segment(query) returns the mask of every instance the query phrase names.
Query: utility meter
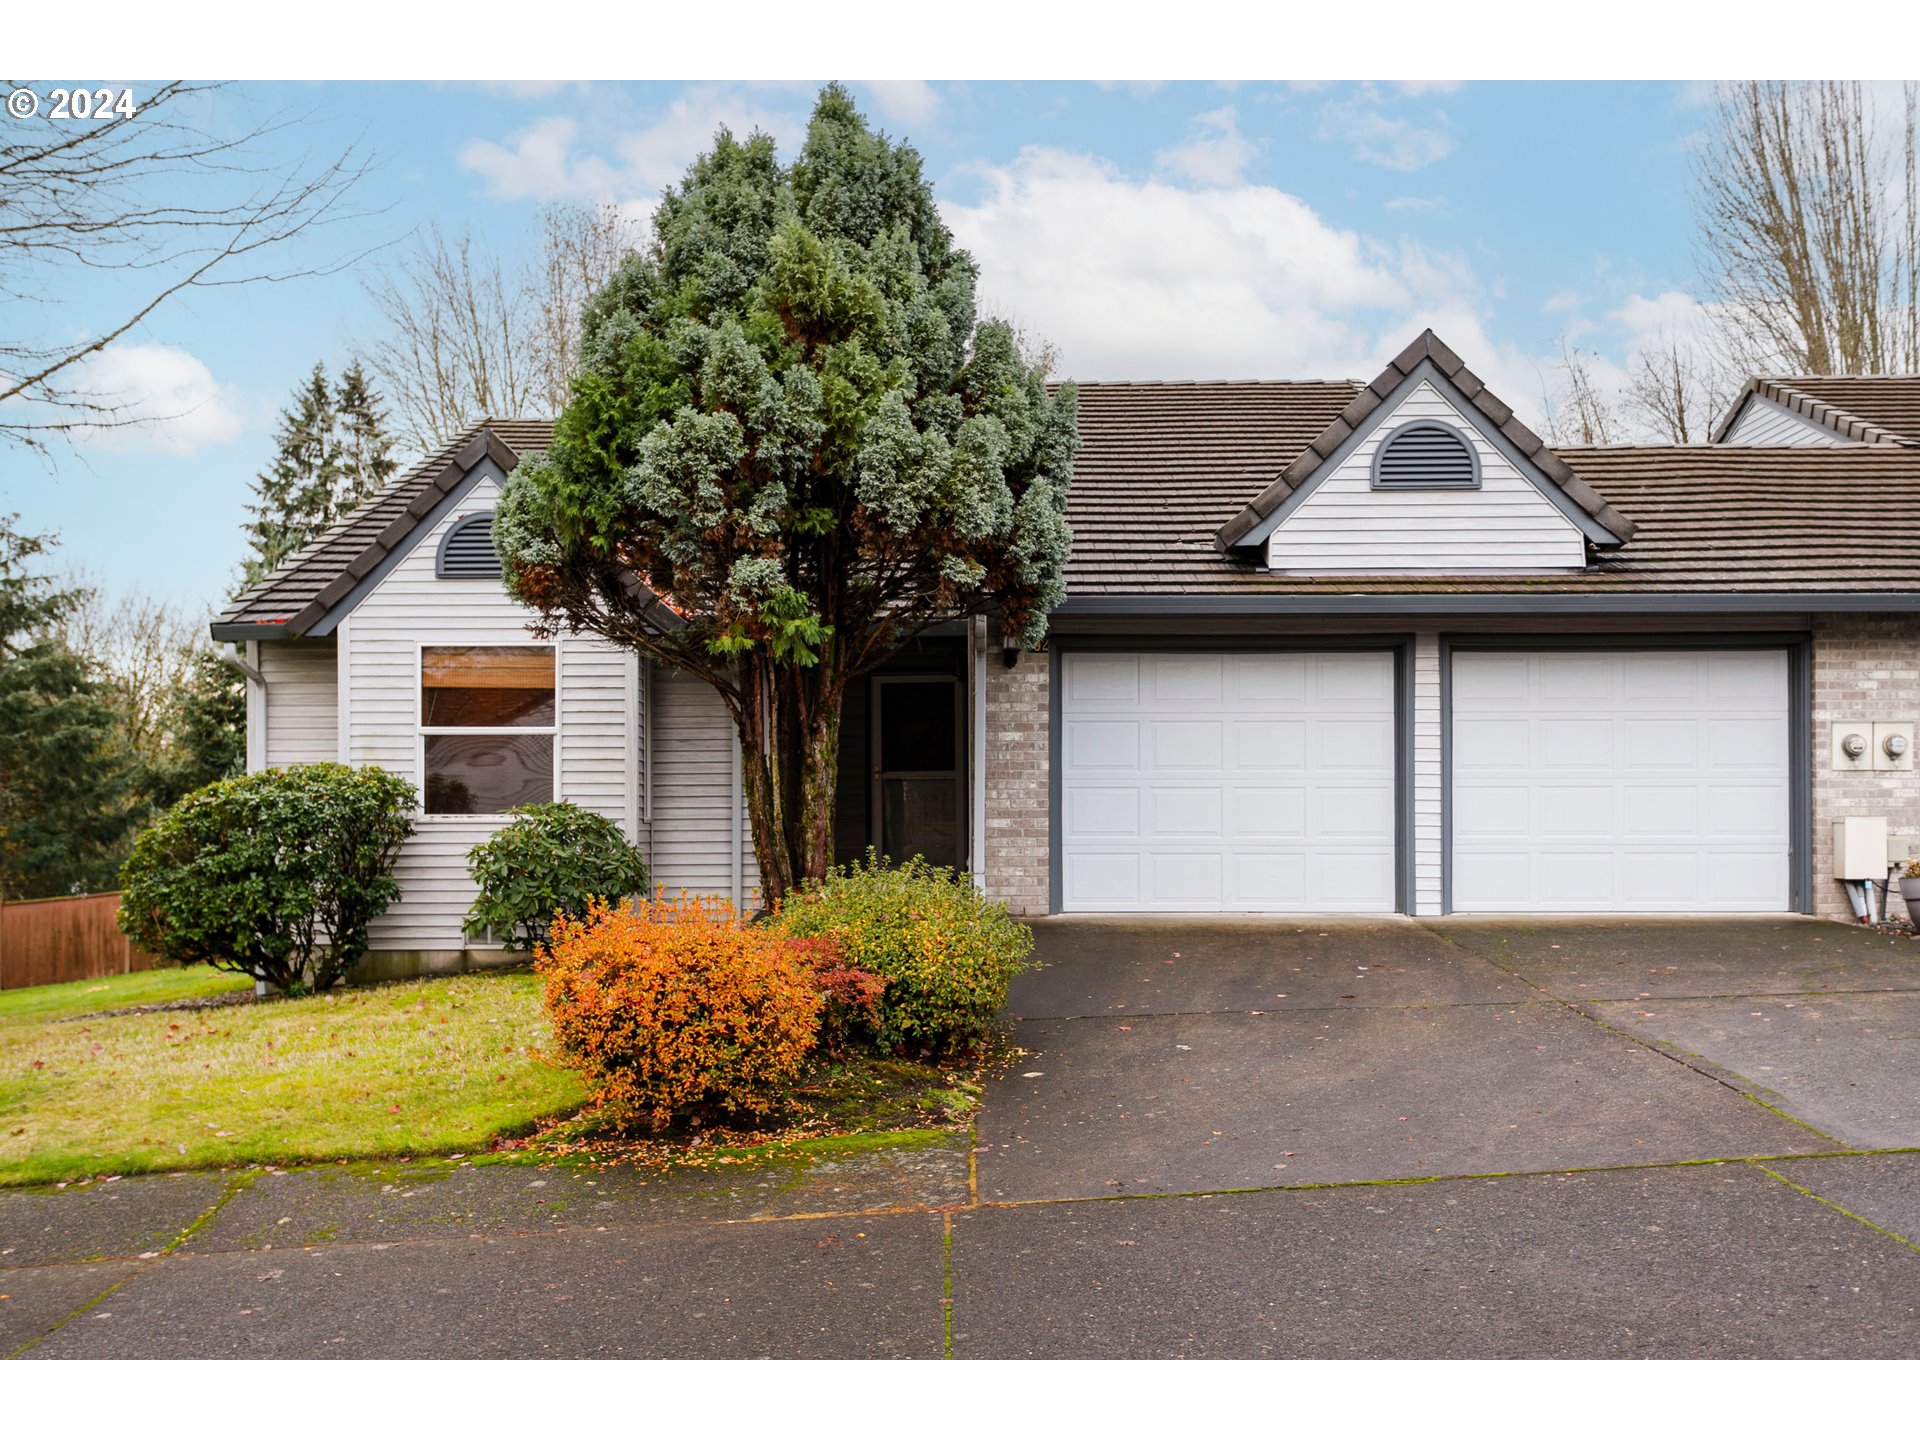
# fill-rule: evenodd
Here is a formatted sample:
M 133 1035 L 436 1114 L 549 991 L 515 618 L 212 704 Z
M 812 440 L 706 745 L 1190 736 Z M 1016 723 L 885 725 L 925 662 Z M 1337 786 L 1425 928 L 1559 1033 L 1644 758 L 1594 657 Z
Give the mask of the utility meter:
M 1842 742 L 1843 753 L 1850 759 L 1857 760 L 1866 753 L 1868 743 L 1866 737 L 1860 733 L 1856 732 L 1846 735 Z
M 1907 752 L 1909 745 L 1907 737 L 1899 733 L 1886 735 L 1882 747 L 1885 753 L 1890 759 L 1897 760 Z

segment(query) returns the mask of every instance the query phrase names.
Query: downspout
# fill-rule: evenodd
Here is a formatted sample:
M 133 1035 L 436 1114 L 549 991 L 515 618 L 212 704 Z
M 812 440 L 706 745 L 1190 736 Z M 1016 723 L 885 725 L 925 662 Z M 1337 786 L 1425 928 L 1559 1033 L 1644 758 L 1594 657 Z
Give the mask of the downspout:
M 735 913 L 744 912 L 744 868 L 743 833 L 745 826 L 743 783 L 743 763 L 737 738 L 732 746 L 731 787 L 732 844 L 731 851 L 731 887 Z
M 985 792 L 987 757 L 987 663 L 988 625 L 984 614 L 971 618 L 967 656 L 968 686 L 971 703 L 968 796 L 970 822 L 968 828 L 968 866 L 977 889 L 985 890 L 986 797 Z
M 228 640 L 224 645 L 221 657 L 264 691 L 268 684 L 262 672 L 255 668 L 240 656 L 236 643 Z

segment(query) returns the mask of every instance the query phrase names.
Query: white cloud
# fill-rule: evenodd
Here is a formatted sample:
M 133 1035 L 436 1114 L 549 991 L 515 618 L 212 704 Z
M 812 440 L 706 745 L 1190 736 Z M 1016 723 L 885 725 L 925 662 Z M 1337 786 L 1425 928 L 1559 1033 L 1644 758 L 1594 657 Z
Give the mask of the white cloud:
M 928 82 L 921 80 L 882 80 L 863 82 L 859 88 L 870 97 L 884 119 L 898 125 L 925 125 L 933 120 L 941 108 L 941 96 Z
M 1430 94 L 1450 94 L 1459 90 L 1464 82 L 1456 80 L 1404 80 L 1394 82 L 1395 88 L 1403 95 L 1414 97 Z
M 769 106 L 750 94 L 715 86 L 694 86 L 682 92 L 646 124 L 628 128 L 601 127 L 589 133 L 573 116 L 549 115 L 514 133 L 505 144 L 489 139 L 470 140 L 459 152 L 459 164 L 483 178 L 490 196 L 502 199 L 651 202 L 661 189 L 679 179 L 698 154 L 710 148 L 716 132 L 723 124 L 741 139 L 758 128 L 772 134 L 784 150 L 790 150 L 805 135 L 805 112 Z
M 1316 122 L 1316 139 L 1347 144 L 1357 159 L 1389 169 L 1413 171 L 1442 159 L 1453 150 L 1453 141 L 1437 111 L 1429 124 L 1389 114 L 1374 87 L 1362 86 L 1353 95 L 1329 101 L 1321 107 Z
M 208 446 L 230 443 L 246 428 L 233 390 L 218 383 L 205 364 L 185 349 L 158 343 L 115 344 L 77 368 L 74 389 L 85 393 L 92 403 L 112 409 L 111 423 L 74 435 L 75 445 L 104 451 L 165 453 L 186 456 Z
M 1240 181 L 1245 168 L 1257 155 L 1259 146 L 1238 132 L 1236 110 L 1230 106 L 1195 116 L 1187 140 L 1158 151 L 1155 158 L 1157 167 L 1178 177 L 1203 185 L 1230 185 Z
M 977 203 L 943 203 L 947 223 L 980 263 L 983 310 L 1009 316 L 1058 348 L 1062 373 L 1082 379 L 1367 378 L 1430 324 L 1510 403 L 1520 405 L 1537 389 L 1528 360 L 1488 338 L 1480 311 L 1480 288 L 1466 262 L 1406 243 L 1388 244 L 1330 224 L 1299 198 L 1270 185 L 1195 186 L 1131 178 L 1105 160 L 1055 149 L 1031 148 L 1009 165 L 975 169 L 985 189 Z

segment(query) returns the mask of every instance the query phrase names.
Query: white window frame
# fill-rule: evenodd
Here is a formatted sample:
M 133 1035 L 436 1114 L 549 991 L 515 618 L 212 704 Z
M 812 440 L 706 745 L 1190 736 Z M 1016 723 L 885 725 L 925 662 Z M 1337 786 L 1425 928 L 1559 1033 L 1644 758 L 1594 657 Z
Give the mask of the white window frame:
M 416 746 L 416 773 L 419 782 L 418 817 L 427 822 L 498 820 L 506 811 L 435 813 L 426 810 L 427 768 L 425 758 L 426 739 L 431 735 L 547 735 L 552 737 L 552 767 L 551 802 L 560 800 L 561 754 L 561 711 L 563 648 L 558 641 L 530 641 L 523 635 L 502 639 L 466 637 L 416 640 L 413 673 L 414 722 Z M 470 648 L 474 647 L 544 649 L 554 654 L 554 722 L 547 726 L 428 726 L 424 720 L 424 651 L 429 648 Z

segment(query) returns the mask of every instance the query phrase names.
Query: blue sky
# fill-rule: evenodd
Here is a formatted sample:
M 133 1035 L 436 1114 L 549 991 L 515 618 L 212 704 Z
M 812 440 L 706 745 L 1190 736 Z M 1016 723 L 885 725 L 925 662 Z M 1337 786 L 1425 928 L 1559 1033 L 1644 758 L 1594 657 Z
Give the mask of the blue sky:
M 1684 323 L 1695 287 L 1687 188 L 1690 149 L 1704 117 L 1698 88 L 1668 83 L 1126 85 L 890 82 L 853 87 L 874 120 L 919 147 L 950 222 L 982 264 L 982 300 L 1056 346 L 1064 374 L 1086 379 L 1366 377 L 1429 323 L 1516 407 L 1535 414 L 1559 336 L 1570 334 L 1617 366 L 1660 324 Z M 65 560 L 116 590 L 134 586 L 195 609 L 221 601 L 244 548 L 239 530 L 249 480 L 268 455 L 274 414 L 315 359 L 336 369 L 378 332 L 362 283 L 382 261 L 378 252 L 334 275 L 192 296 L 162 309 L 111 354 L 104 373 L 130 389 L 151 388 L 171 422 L 96 440 L 48 461 L 0 453 L 0 508 L 19 511 L 27 529 L 59 531 Z M 612 199 L 642 213 L 722 124 L 767 127 L 789 151 L 801 133 L 815 84 L 367 84 L 242 85 L 218 103 L 216 124 L 291 110 L 304 118 L 285 138 L 284 161 L 362 144 L 379 162 L 355 196 L 366 214 L 315 239 L 303 259 L 340 260 L 437 222 L 452 232 L 469 225 L 508 256 L 523 252 L 543 201 Z M 109 318 L 99 292 L 64 291 L 51 327 L 79 334 Z

